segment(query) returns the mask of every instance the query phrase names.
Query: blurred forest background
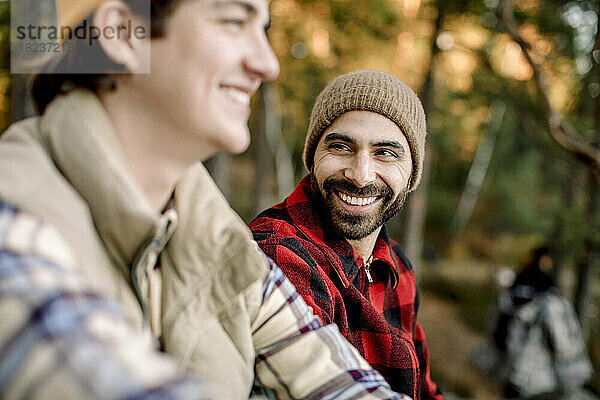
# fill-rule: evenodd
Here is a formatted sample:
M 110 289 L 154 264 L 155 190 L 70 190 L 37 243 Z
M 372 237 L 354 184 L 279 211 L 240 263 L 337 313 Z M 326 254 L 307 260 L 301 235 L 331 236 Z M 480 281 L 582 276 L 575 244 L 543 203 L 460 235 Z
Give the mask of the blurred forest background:
M 411 195 L 401 214 L 388 223 L 390 234 L 404 245 L 418 275 L 423 295 L 419 317 L 430 341 L 433 377 L 444 390 L 465 398 L 488 399 L 499 398 L 497 384 L 482 374 L 472 363 L 472 351 L 487 340 L 493 322 L 495 297 L 506 283 L 498 272 L 507 267 L 516 271 L 533 247 L 547 243 L 558 257 L 556 277 L 561 289 L 575 304 L 596 370 L 600 370 L 600 41 L 598 30 L 599 1 L 507 0 L 271 0 L 272 26 L 268 33 L 282 66 L 278 81 L 263 86 L 253 105 L 251 124 L 253 140 L 250 150 L 239 156 L 218 155 L 206 164 L 234 207 L 248 223 L 259 211 L 283 199 L 306 172 L 300 158 L 312 103 L 321 89 L 336 75 L 358 69 L 379 69 L 400 77 L 420 95 L 428 116 L 428 142 L 425 174 L 419 190 Z M 10 1 L 0 0 L 0 129 L 31 112 L 26 98 L 28 77 L 8 73 Z M 588 390 L 600 393 L 600 378 L 597 372 Z

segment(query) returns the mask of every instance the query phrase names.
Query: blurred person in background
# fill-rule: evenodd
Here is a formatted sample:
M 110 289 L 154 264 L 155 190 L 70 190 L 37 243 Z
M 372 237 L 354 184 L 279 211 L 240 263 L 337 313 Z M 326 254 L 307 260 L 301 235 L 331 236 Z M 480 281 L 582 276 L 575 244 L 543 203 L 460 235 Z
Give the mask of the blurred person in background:
M 573 393 L 589 379 L 593 372 L 576 314 L 568 300 L 561 294 L 554 281 L 553 276 L 554 261 L 549 248 L 544 246 L 533 250 L 528 261 L 517 275 L 509 289 L 501 294 L 498 299 L 498 319 L 493 334 L 494 343 L 501 356 L 497 371 L 505 385 L 504 394 L 506 398 L 539 399 L 570 399 Z
M 339 76 L 329 83 L 319 95 L 313 107 L 304 148 L 304 163 L 309 173 L 283 202 L 261 213 L 250 226 L 261 249 L 279 265 L 312 309 L 326 324 L 334 322 L 365 359 L 387 379 L 393 389 L 421 399 L 442 399 L 442 393 L 430 377 L 429 356 L 424 333 L 417 321 L 419 299 L 412 267 L 401 247 L 388 236 L 385 225 L 402 207 L 408 193 L 418 187 L 423 166 L 426 131 L 425 113 L 417 96 L 408 86 L 394 76 L 380 71 L 360 70 Z
M 250 140 L 247 124 L 250 98 L 262 82 L 276 78 L 279 66 L 265 35 L 270 19 L 266 0 L 104 0 L 14 0 L 26 17 L 39 11 L 39 32 L 45 32 L 53 14 L 58 17 L 60 27 L 92 26 L 104 34 L 62 43 L 70 51 L 35 79 L 34 94 L 41 116 L 15 123 L 0 137 L 0 397 L 4 399 L 194 399 L 198 398 L 239 399 L 249 398 L 252 388 L 276 398 L 407 399 L 392 392 L 385 381 L 340 334 L 335 325 L 324 326 L 310 311 L 280 270 L 259 251 L 246 226 L 228 204 L 200 162 L 220 151 L 238 153 L 246 149 Z M 138 35 L 123 34 L 133 25 Z

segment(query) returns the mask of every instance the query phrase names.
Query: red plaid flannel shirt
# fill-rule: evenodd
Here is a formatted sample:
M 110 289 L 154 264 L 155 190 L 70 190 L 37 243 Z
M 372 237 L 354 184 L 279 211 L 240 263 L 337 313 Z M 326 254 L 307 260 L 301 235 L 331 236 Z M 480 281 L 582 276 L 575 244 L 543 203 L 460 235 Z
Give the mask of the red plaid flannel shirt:
M 313 311 L 325 324 L 336 323 L 343 335 L 359 350 L 362 356 L 387 379 L 393 390 L 410 395 L 415 399 L 443 399 L 442 394 L 430 377 L 429 366 L 429 356 L 424 334 L 416 319 L 419 302 L 414 273 L 410 264 L 399 245 L 389 238 L 384 225 L 377 240 L 370 269 L 374 282 L 370 283 L 366 276 L 363 260 L 347 241 L 324 229 L 313 208 L 310 198 L 311 185 L 308 175 L 284 202 L 261 213 L 252 223 L 250 227 L 260 247 L 284 272 Z

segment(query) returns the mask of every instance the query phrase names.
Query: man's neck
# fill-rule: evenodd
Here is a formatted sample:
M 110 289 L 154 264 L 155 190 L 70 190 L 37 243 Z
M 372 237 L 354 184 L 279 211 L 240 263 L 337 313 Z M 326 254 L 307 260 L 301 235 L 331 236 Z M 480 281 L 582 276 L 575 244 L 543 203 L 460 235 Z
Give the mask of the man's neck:
M 134 178 L 153 206 L 157 211 L 162 210 L 171 195 L 173 189 L 188 167 L 197 160 L 202 159 L 191 151 L 199 146 L 190 146 L 186 143 L 182 143 L 172 134 L 177 128 L 162 121 L 157 121 L 141 100 L 124 90 L 100 93 L 100 98 L 113 122 L 123 147 L 130 170 Z
M 381 226 L 369 235 L 361 239 L 353 240 L 347 239 L 354 249 L 363 259 L 366 262 L 372 254 L 378 237 L 381 229 Z

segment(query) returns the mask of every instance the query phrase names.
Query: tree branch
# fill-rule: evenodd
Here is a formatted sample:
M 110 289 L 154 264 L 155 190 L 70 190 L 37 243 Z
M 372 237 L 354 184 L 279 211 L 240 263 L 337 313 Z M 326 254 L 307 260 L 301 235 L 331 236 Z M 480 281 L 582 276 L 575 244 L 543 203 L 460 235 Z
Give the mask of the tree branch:
M 523 39 L 513 18 L 513 13 L 512 0 L 500 0 L 496 9 L 496 16 L 499 22 L 499 28 L 508 34 L 514 42 L 518 44 L 526 59 L 533 71 L 533 80 L 538 94 L 540 98 L 551 136 L 559 145 L 571 153 L 588 167 L 595 178 L 596 184 L 600 185 L 600 151 L 587 142 L 567 120 L 555 110 L 550 101 L 550 97 L 547 82 L 540 65 L 533 60 L 531 46 Z

